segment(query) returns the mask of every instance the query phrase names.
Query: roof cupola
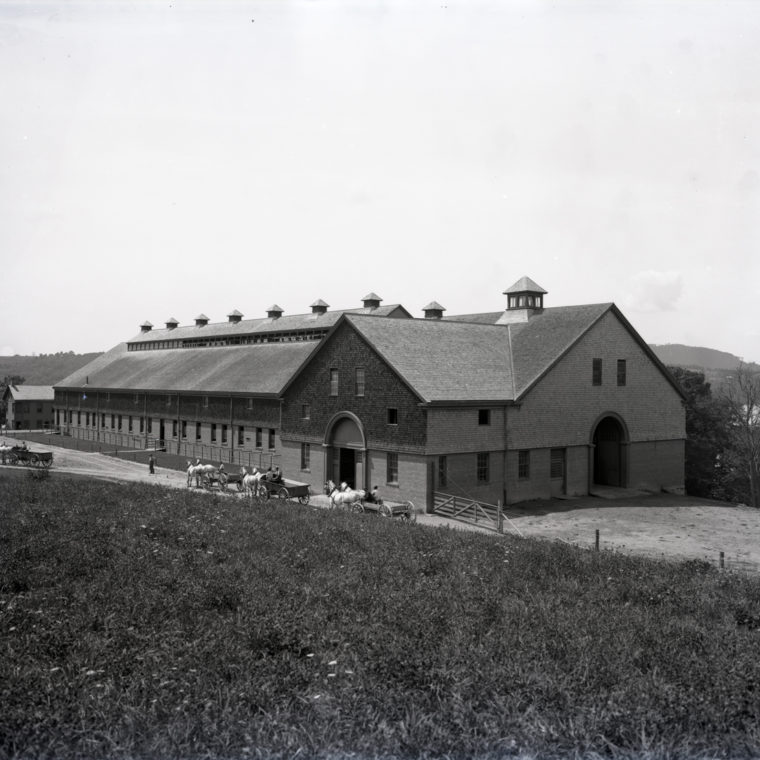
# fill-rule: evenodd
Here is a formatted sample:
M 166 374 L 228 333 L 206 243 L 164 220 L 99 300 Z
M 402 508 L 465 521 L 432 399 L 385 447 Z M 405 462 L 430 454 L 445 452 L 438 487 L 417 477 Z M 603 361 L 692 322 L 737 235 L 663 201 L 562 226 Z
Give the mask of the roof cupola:
M 267 314 L 268 318 L 273 319 L 277 319 L 283 315 L 283 309 L 276 304 L 274 304 L 267 309 Z
M 152 329 L 153 325 L 147 320 L 141 324 L 140 327 L 141 333 L 146 333 L 148 332 Z
M 503 292 L 508 298 L 507 308 L 502 316 L 497 322 L 501 324 L 521 322 L 527 322 L 531 316 L 543 309 L 544 296 L 547 292 L 528 277 L 523 277 Z
M 239 323 L 242 319 L 244 315 L 235 309 L 227 315 L 229 323 Z
M 372 292 L 362 298 L 364 308 L 369 309 L 374 309 L 379 308 L 380 304 L 382 300 L 378 295 Z
M 179 324 L 178 320 L 174 319 L 176 318 L 170 317 L 165 323 L 166 329 L 168 330 L 172 330 L 176 328 Z
M 311 304 L 312 314 L 323 314 L 327 312 L 329 305 L 319 298 L 318 300 Z
M 195 318 L 195 323 L 197 327 L 202 327 L 207 325 L 210 319 L 204 314 L 202 313 Z
M 431 301 L 427 306 L 423 307 L 424 317 L 426 319 L 442 319 L 443 313 L 446 309 L 435 301 Z

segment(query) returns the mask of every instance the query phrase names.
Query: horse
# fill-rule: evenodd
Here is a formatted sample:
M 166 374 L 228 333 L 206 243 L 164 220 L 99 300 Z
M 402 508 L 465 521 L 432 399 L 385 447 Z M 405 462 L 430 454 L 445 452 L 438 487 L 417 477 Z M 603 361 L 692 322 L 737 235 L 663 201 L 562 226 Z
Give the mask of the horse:
M 345 485 L 345 489 L 339 490 L 335 487 L 329 494 L 331 505 L 334 508 L 340 505 L 342 506 L 351 507 L 356 504 L 362 502 L 366 497 L 366 491 L 362 490 L 351 490 L 345 483 L 340 485 Z
M 243 477 L 242 482 L 243 483 L 244 491 L 247 495 L 252 496 L 257 494 L 260 486 L 260 482 L 265 475 L 254 466 L 252 474 L 248 474 L 246 468 L 242 467 L 240 473 Z
M 190 487 L 192 478 L 194 477 L 196 482 L 196 487 L 200 487 L 200 475 L 201 477 L 200 467 L 202 467 L 199 462 L 193 465 L 188 459 L 187 464 L 187 487 Z

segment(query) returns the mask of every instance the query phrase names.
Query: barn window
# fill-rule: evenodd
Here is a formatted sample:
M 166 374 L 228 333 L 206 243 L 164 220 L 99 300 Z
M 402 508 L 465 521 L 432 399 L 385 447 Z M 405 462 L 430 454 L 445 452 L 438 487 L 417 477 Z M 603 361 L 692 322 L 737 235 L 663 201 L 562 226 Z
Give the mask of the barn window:
M 478 409 L 478 425 L 490 425 L 491 421 L 491 409 Z
M 268 434 L 268 448 L 271 450 L 275 449 L 275 429 L 269 429 Z
M 447 456 L 438 456 L 438 483 L 439 487 L 447 487 Z
M 262 428 L 258 427 L 255 430 L 255 448 L 260 449 L 262 448 Z
M 203 399 L 203 406 L 204 408 L 208 408 L 209 406 L 209 398 L 208 396 L 204 396 Z
M 182 419 L 181 426 L 181 437 L 184 439 L 188 438 L 187 437 L 187 421 L 183 420 Z
M 178 425 L 177 420 L 173 420 L 172 423 L 172 437 L 177 437 L 178 429 Z
M 617 386 L 625 386 L 627 378 L 626 375 L 626 359 L 617 359 Z
M 133 419 L 131 415 L 129 415 L 128 418 L 128 432 L 133 432 Z
M 238 446 L 243 446 L 244 444 L 244 426 L 238 426 Z
M 490 476 L 489 469 L 489 452 L 481 452 L 477 454 L 477 482 L 488 482 Z
M 301 443 L 301 471 L 310 471 L 310 443 Z
M 398 425 L 398 408 L 387 408 L 387 421 L 389 425 Z
M 144 433 L 144 417 L 141 416 L 139 419 L 139 431 L 141 434 Z
M 387 452 L 387 465 L 386 482 L 390 484 L 398 484 L 398 454 L 395 452 Z
M 306 420 L 310 419 L 310 414 L 311 408 L 310 404 L 302 404 L 302 419 Z
M 565 472 L 565 449 L 551 449 L 550 456 L 550 478 L 555 479 L 563 479 Z
M 518 479 L 530 479 L 530 451 L 526 450 L 520 450 L 518 453 Z
M 251 397 L 250 396 L 247 400 L 247 409 L 249 410 L 253 410 L 253 398 Z
M 339 377 L 339 373 L 337 368 L 331 368 L 330 371 L 330 396 L 338 396 Z
M 363 397 L 365 394 L 365 372 L 364 368 L 356 368 L 355 373 L 355 395 L 358 397 Z
M 212 422 L 211 427 L 211 439 L 210 437 L 211 442 L 216 442 L 217 438 L 217 424 Z
M 595 386 L 602 386 L 602 358 L 594 358 L 592 361 L 592 384 Z
M 118 423 L 117 428 L 120 432 L 122 429 L 123 416 L 120 413 L 118 416 Z
M 202 433 L 201 424 L 202 423 L 198 422 L 196 424 L 196 432 L 195 437 L 196 441 L 200 441 L 202 437 Z
M 221 440 L 222 444 L 227 444 L 228 434 L 228 427 L 226 424 L 222 424 L 221 429 Z
M 139 401 L 139 395 L 140 394 L 136 393 L 134 395 L 134 404 L 137 404 Z
M 81 413 L 79 410 L 77 413 L 77 425 L 81 425 Z

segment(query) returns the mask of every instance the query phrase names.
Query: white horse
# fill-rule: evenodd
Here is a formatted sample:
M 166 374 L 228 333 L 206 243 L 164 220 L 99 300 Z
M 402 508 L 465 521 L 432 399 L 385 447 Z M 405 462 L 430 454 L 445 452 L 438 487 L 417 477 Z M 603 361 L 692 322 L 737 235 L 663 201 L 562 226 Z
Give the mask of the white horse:
M 354 505 L 363 501 L 366 497 L 366 491 L 362 490 L 351 490 L 346 483 L 342 483 L 339 491 L 336 487 L 328 494 L 333 508 L 340 506 L 352 507 Z
M 196 483 L 196 487 L 200 487 L 200 482 L 201 472 L 199 468 L 203 466 L 199 462 L 195 464 L 191 463 L 188 459 L 187 464 L 187 487 L 190 487 L 192 478 L 195 478 Z
M 265 475 L 254 466 L 252 474 L 248 474 L 246 468 L 242 467 L 241 470 L 241 475 L 243 475 L 242 484 L 243 482 L 244 493 L 249 496 L 253 496 L 257 494 L 260 487 L 260 483 L 264 476 Z

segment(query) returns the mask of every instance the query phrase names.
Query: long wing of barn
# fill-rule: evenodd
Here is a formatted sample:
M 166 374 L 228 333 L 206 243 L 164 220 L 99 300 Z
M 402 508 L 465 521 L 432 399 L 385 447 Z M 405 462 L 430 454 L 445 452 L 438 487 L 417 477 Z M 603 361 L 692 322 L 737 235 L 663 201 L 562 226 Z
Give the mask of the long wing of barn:
M 444 318 L 444 308 L 434 301 L 424 308 L 424 318 L 415 318 L 401 305 L 382 306 L 380 297 L 370 292 L 359 308 L 330 311 L 323 301 L 314 302 L 309 313 L 287 317 L 275 303 L 261 320 L 245 320 L 234 310 L 226 323 L 212 323 L 202 314 L 184 328 L 171 318 L 161 331 L 144 322 L 139 333 L 55 386 L 56 423 L 73 436 L 117 441 L 126 446 L 160 448 L 181 461 L 197 458 L 249 466 L 279 465 L 287 476 L 310 483 L 316 491 L 327 478 L 369 490 L 376 485 L 390 498 L 430 506 L 439 493 L 460 494 L 494 503 L 589 493 L 596 485 L 656 490 L 683 488 L 684 409 L 678 385 L 613 303 L 546 308 L 546 291 L 527 277 L 506 290 L 507 309 Z

